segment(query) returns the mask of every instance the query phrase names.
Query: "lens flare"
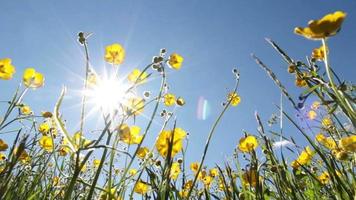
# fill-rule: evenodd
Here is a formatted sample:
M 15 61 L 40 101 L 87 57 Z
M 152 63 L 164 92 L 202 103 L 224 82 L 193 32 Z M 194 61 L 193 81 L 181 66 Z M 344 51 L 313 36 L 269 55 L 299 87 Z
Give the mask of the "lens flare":
M 201 97 L 200 96 L 198 100 L 197 113 L 197 118 L 200 120 L 206 120 L 208 116 L 210 113 L 210 108 L 207 100 L 202 96 Z

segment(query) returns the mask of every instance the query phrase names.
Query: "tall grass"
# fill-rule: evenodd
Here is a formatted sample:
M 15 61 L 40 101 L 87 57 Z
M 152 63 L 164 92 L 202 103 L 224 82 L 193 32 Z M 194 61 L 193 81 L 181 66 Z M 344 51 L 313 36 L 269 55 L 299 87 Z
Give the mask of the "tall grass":
M 169 199 L 330 199 L 340 200 L 356 198 L 356 185 L 355 166 L 356 162 L 355 107 L 355 85 L 340 78 L 330 66 L 329 58 L 333 51 L 327 47 L 327 39 L 336 34 L 342 24 L 334 24 L 337 20 L 331 20 L 327 18 L 319 19 L 327 25 L 321 28 L 334 28 L 335 34 L 311 36 L 299 30 L 298 34 L 321 41 L 321 47 L 314 50 L 312 55 L 307 57 L 306 62 L 296 61 L 274 41 L 267 39 L 268 43 L 273 47 L 286 63 L 286 71 L 295 78 L 296 86 L 304 90 L 296 100 L 269 66 L 254 54 L 252 57 L 274 82 L 290 105 L 275 105 L 280 114 L 267 122 L 262 121 L 259 114 L 255 113 L 257 129 L 256 133 L 246 133 L 242 134 L 233 155 L 228 159 L 215 166 L 206 166 L 205 159 L 216 128 L 227 110 L 239 104 L 238 88 L 240 75 L 237 69 L 233 70 L 232 78 L 236 83 L 227 96 L 223 97 L 224 105 L 211 128 L 199 161 L 192 163 L 186 163 L 185 159 L 189 154 L 187 133 L 177 121 L 176 109 L 184 109 L 184 99 L 170 93 L 168 80 L 166 74 L 168 70 L 179 70 L 184 58 L 174 52 L 168 57 L 166 49 L 161 49 L 158 55 L 153 57 L 152 62 L 141 70 L 134 70 L 125 82 L 128 86 L 119 94 L 122 98 L 107 110 L 102 107 L 96 110 L 98 116 L 102 116 L 98 137 L 93 140 L 86 139 L 88 102 L 98 94 L 90 95 L 86 91 L 98 91 L 102 82 L 107 81 L 98 75 L 90 64 L 88 41 L 89 35 L 81 32 L 77 37 L 85 53 L 85 71 L 79 123 L 80 127 L 77 133 L 71 133 L 68 128 L 76 122 L 66 121 L 66 116 L 61 113 L 63 101 L 67 91 L 63 89 L 52 112 L 33 113 L 23 100 L 26 93 L 33 92 L 30 87 L 41 87 L 34 74 L 28 84 L 24 75 L 24 82 L 17 88 L 9 101 L 2 102 L 1 107 L 4 111 L 0 121 L 0 198 L 5 200 L 20 199 Z M 112 78 L 114 84 L 123 84 L 121 75 L 117 71 L 125 56 L 124 49 L 118 44 L 107 46 L 105 59 L 116 72 Z M 157 90 L 150 93 L 146 92 L 144 98 L 136 92 L 152 75 L 162 80 Z M 295 127 L 299 138 L 304 138 L 309 145 L 303 148 L 292 138 L 287 138 L 283 133 L 284 124 Z M 285 106 L 289 106 L 311 123 L 306 127 L 301 125 L 298 119 L 285 111 Z M 158 120 L 163 120 L 161 130 L 157 133 L 152 131 L 152 124 Z M 138 128 L 136 118 L 146 117 L 147 124 Z M 157 139 L 151 146 L 145 146 L 148 137 Z M 8 135 L 15 135 L 12 144 L 7 144 Z M 276 131 L 274 127 L 266 124 L 280 124 L 280 129 Z M 0 71 L 4 69 L 7 64 L 1 60 Z M 306 105 L 307 99 L 317 99 L 310 105 Z M 282 118 L 288 120 L 282 125 Z

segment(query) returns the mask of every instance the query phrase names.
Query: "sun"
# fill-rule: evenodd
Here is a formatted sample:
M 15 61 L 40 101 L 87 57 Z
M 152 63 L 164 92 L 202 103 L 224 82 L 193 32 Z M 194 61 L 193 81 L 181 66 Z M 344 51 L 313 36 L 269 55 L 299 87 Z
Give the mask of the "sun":
M 85 92 L 87 96 L 90 103 L 94 105 L 95 109 L 98 109 L 102 111 L 106 114 L 115 112 L 121 110 L 123 105 L 127 99 L 132 95 L 128 92 L 129 86 L 123 82 L 114 77 L 110 77 L 99 80 L 93 87 L 89 88 Z

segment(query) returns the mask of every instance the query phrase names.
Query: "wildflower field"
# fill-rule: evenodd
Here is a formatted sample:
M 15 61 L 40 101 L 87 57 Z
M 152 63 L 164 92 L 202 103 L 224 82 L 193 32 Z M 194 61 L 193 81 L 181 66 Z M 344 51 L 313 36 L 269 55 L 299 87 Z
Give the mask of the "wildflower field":
M 181 69 L 189 66 L 183 52 L 177 52 L 173 49 L 158 49 L 156 55 L 149 55 L 153 59 L 146 60 L 146 65 L 130 69 L 128 75 L 121 72 L 123 65 L 130 54 L 120 40 L 106 45 L 101 49 L 90 49 L 91 42 L 97 39 L 95 33 L 81 32 L 72 36 L 83 54 L 83 74 L 76 78 L 82 80 L 82 86 L 74 101 L 79 105 L 74 114 L 66 110 L 66 102 L 71 85 L 56 86 L 57 102 L 48 102 L 39 112 L 32 109 L 33 105 L 26 103 L 26 97 L 45 89 L 47 80 L 57 78 L 50 77 L 35 67 L 17 68 L 17 61 L 0 53 L 0 122 L 0 200 L 27 199 L 90 199 L 107 200 L 136 199 L 213 199 L 229 200 L 268 199 L 333 199 L 337 200 L 356 199 L 356 111 L 355 80 L 345 80 L 335 72 L 329 61 L 333 58 L 333 50 L 329 45 L 342 29 L 343 23 L 351 14 L 338 10 L 319 16 L 309 13 L 311 21 L 295 25 L 294 34 L 303 38 L 303 43 L 313 43 L 319 46 L 304 58 L 294 58 L 278 44 L 278 38 L 265 40 L 271 47 L 271 54 L 277 54 L 284 62 L 285 75 L 301 93 L 295 98 L 270 67 L 256 55 L 252 54 L 251 59 L 264 75 L 268 76 L 280 93 L 280 103 L 273 105 L 277 111 L 269 120 L 264 120 L 259 112 L 252 113 L 256 130 L 235 130 L 235 135 L 227 140 L 236 140 L 229 157 L 208 163 L 208 155 L 220 148 L 211 144 L 215 140 L 220 140 L 217 129 L 225 119 L 227 112 L 239 112 L 239 107 L 246 100 L 238 89 L 248 83 L 240 69 L 231 67 L 230 76 L 226 77 L 231 83 L 224 96 L 216 96 L 222 103 L 212 108 L 218 112 L 210 124 L 208 134 L 198 137 L 205 142 L 195 162 L 189 159 L 194 145 L 189 140 L 190 132 L 180 120 L 179 111 L 185 109 L 190 99 L 187 95 L 173 92 L 175 87 L 170 78 L 179 78 Z M 100 73 L 99 66 L 93 66 L 90 52 L 103 51 L 102 59 L 107 69 L 107 73 Z M 11 94 L 5 94 L 4 83 L 12 81 L 20 76 L 21 82 L 10 82 L 17 87 Z M 282 134 L 286 124 L 296 130 L 293 137 Z M 308 121 L 307 125 L 298 118 L 302 115 Z M 98 118 L 94 127 L 90 115 Z M 74 122 L 72 115 L 79 116 Z M 160 84 L 151 84 L 154 79 Z M 199 75 L 195 81 L 199 83 Z M 9 99 L 2 98 L 10 95 Z

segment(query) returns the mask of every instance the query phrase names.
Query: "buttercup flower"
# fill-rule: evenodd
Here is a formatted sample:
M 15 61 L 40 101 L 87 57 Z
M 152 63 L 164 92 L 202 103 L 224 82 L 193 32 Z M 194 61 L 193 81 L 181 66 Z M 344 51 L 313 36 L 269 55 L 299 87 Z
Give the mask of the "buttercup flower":
M 142 113 L 144 109 L 145 100 L 141 98 L 137 97 L 135 98 L 131 98 L 129 99 L 127 104 L 128 108 L 127 108 L 129 113 L 134 115 L 138 115 Z
M 299 168 L 300 165 L 304 165 L 309 164 L 312 159 L 312 158 L 314 154 L 314 153 L 310 148 L 308 145 L 301 153 L 297 159 L 298 160 L 296 160 L 291 163 L 292 167 L 296 169 Z
M 171 179 L 176 180 L 178 177 L 181 171 L 180 166 L 181 165 L 177 162 L 173 162 L 171 167 L 170 174 Z
M 219 175 L 219 170 L 217 168 L 213 168 L 209 170 L 209 172 L 210 176 L 215 177 Z
M 322 18 L 318 20 L 313 20 L 309 21 L 308 25 L 309 26 L 304 28 L 300 27 L 296 27 L 294 30 L 295 33 L 303 36 L 309 39 L 312 39 L 317 40 L 332 36 L 336 34 L 340 29 L 343 22 L 347 14 L 341 11 L 336 11 L 336 12 L 329 14 L 326 15 Z
M 305 87 L 307 84 L 307 82 L 302 78 L 298 76 L 296 76 L 295 83 L 296 86 L 299 87 Z
M 314 120 L 317 116 L 317 114 L 314 110 L 310 110 L 307 115 L 309 116 L 307 117 L 311 120 Z
M 25 86 L 29 88 L 38 88 L 44 85 L 44 77 L 41 73 L 37 72 L 36 71 L 34 68 L 26 68 L 23 75 L 23 81 Z
M 53 185 L 56 186 L 59 184 L 60 178 L 61 177 L 55 176 L 53 178 Z
M 128 80 L 133 83 L 145 83 L 147 79 L 148 75 L 146 72 L 140 72 L 142 71 L 138 69 L 134 69 L 128 76 Z
M 101 162 L 102 161 L 98 159 L 94 159 L 93 162 L 93 166 L 96 168 L 98 168 Z
M 230 101 L 231 101 L 231 105 L 234 106 L 236 106 L 240 103 L 241 99 L 239 95 L 235 92 L 230 92 L 228 95 L 227 100 Z
M 88 75 L 88 76 L 87 80 L 88 84 L 89 87 L 93 87 L 93 86 L 97 85 L 97 84 L 99 80 L 98 81 L 98 76 L 94 71 L 90 71 Z
M 30 115 L 32 112 L 31 108 L 27 105 L 24 105 L 20 107 L 20 113 L 23 115 Z
M 133 176 L 137 174 L 137 169 L 129 169 L 128 173 L 129 173 L 130 176 Z
M 5 154 L 0 152 L 0 162 L 3 161 L 7 160 L 6 159 L 6 155 Z
M 316 135 L 316 140 L 321 144 L 327 148 L 331 150 L 335 149 L 337 146 L 337 145 L 333 138 L 330 137 L 326 137 L 322 134 L 320 133 Z
M 329 173 L 325 171 L 325 172 L 322 173 L 318 178 L 321 183 L 325 185 L 325 184 L 329 183 L 330 179 L 330 177 Z
M 315 110 L 319 109 L 321 103 L 318 101 L 314 101 L 311 106 L 311 109 Z
M 205 188 L 209 188 L 211 183 L 213 179 L 211 176 L 207 175 L 202 178 L 203 185 L 204 183 Z
M 12 79 L 13 75 L 16 71 L 14 66 L 10 63 L 12 62 L 10 58 L 3 58 L 5 59 L 0 59 L 0 79 L 7 80 L 8 80 Z
M 197 172 L 199 168 L 199 163 L 198 162 L 194 162 L 190 164 L 190 168 L 194 173 L 198 173 Z
M 137 156 L 142 159 L 144 159 L 149 151 L 150 150 L 146 147 L 140 147 L 137 152 Z
M 352 135 L 352 136 L 345 137 L 340 140 L 339 142 L 339 146 L 346 151 L 352 152 L 356 153 L 356 135 Z
M 125 51 L 123 47 L 119 44 L 115 43 L 116 44 L 108 45 L 105 49 L 105 55 L 104 57 L 106 62 L 114 64 L 121 64 L 123 61 L 125 57 Z
M 50 127 L 48 123 L 41 123 L 39 126 L 38 131 L 44 135 L 47 135 L 50 130 Z
M 0 151 L 6 151 L 8 148 L 8 144 L 6 143 L 1 139 L 0 140 Z
M 141 141 L 143 136 L 141 135 L 139 135 L 141 128 L 137 126 L 133 126 L 129 127 L 128 125 L 124 124 L 122 124 L 119 128 L 119 130 L 120 140 L 127 144 L 139 144 Z
M 327 117 L 326 117 L 322 119 L 322 125 L 326 128 L 328 128 L 333 125 L 333 123 L 331 119 Z
M 137 182 L 134 188 L 134 192 L 138 193 L 139 194 L 143 195 L 147 193 L 149 189 L 149 185 L 148 185 L 140 180 L 140 181 Z
M 58 151 L 60 156 L 66 156 L 71 150 L 69 146 L 68 145 L 67 146 L 68 142 L 65 138 L 62 142 Z
M 23 164 L 27 164 L 31 161 L 31 157 L 29 155 L 26 150 L 21 150 L 23 151 L 19 152 L 19 156 L 18 158 L 22 163 Z M 18 154 L 18 150 L 16 147 L 14 150 L 14 155 L 17 155 Z
M 288 73 L 292 73 L 290 74 L 295 73 L 297 66 L 293 64 L 291 65 L 289 65 L 288 68 Z
M 46 135 L 42 136 L 40 140 L 39 141 L 39 145 L 44 149 L 49 152 L 52 152 L 53 148 L 54 144 L 53 146 L 53 141 L 52 137 L 48 136 L 44 136 Z
M 174 53 L 170 55 L 168 62 L 169 66 L 174 69 L 179 70 L 181 67 L 183 60 L 184 60 L 182 56 L 176 53 Z
M 259 180 L 258 181 L 262 182 L 262 177 L 260 176 L 258 176 L 258 174 L 256 170 L 247 170 L 242 176 L 242 181 L 243 185 L 247 186 L 256 187 L 257 183 L 257 177 L 259 177 Z
M 168 130 L 163 130 L 160 134 L 157 140 L 155 145 L 157 150 L 162 157 L 166 157 L 168 154 L 169 146 L 170 144 L 172 145 L 171 150 L 171 157 L 174 157 L 178 152 L 182 150 L 183 146 L 183 139 L 185 138 L 186 134 L 186 133 L 183 129 L 179 128 L 175 128 L 174 131 Z M 172 138 L 173 136 L 173 143 L 171 144 Z
M 240 139 L 238 147 L 240 151 L 245 152 L 250 152 L 254 150 L 258 147 L 258 143 L 257 139 L 253 136 L 249 135 L 251 136 L 249 136 Z
M 175 95 L 174 95 L 170 93 L 166 94 L 164 96 L 164 104 L 167 106 L 172 106 L 174 105 L 176 100 Z
M 316 60 L 320 60 L 320 61 L 324 60 L 325 55 L 324 52 L 324 46 L 321 46 L 318 48 L 313 49 L 312 54 L 312 56 L 311 57 Z M 328 53 L 328 48 L 327 51 L 326 53 Z

